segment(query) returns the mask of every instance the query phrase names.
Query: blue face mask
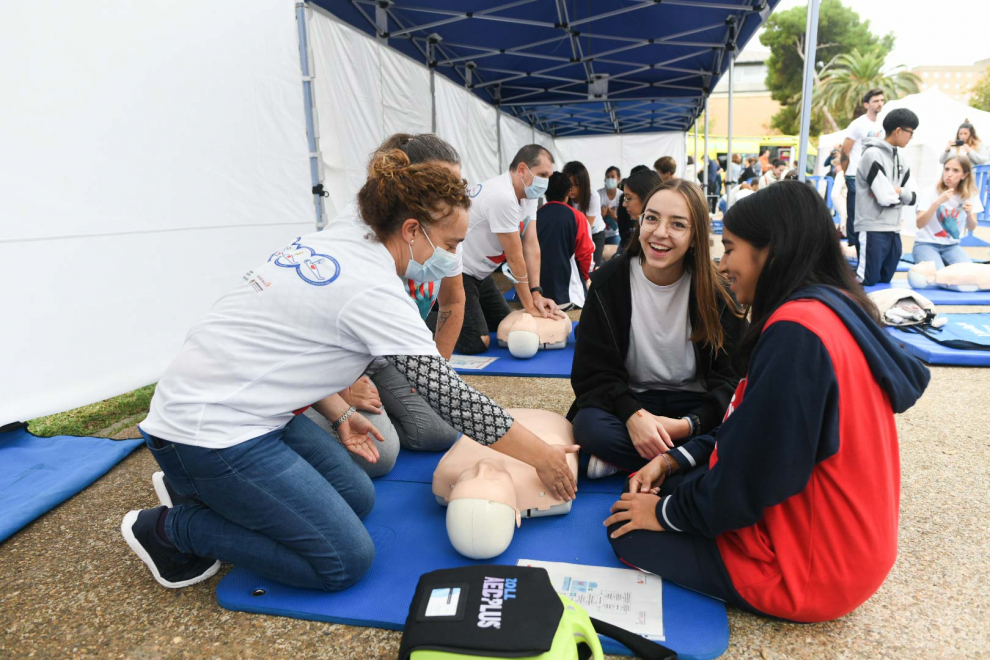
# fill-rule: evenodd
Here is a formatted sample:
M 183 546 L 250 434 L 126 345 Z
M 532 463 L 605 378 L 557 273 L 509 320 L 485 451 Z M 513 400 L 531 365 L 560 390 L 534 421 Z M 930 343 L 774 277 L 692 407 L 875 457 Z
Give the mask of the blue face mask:
M 446 277 L 453 275 L 458 263 L 458 258 L 456 254 L 441 249 L 435 246 L 424 230 L 424 234 L 435 252 L 422 264 L 418 263 L 412 255 L 412 248 L 410 243 L 410 259 L 405 273 L 405 277 L 419 284 L 441 280 Z
M 531 184 L 525 187 L 525 194 L 528 199 L 537 199 L 545 194 L 549 184 L 549 178 L 536 176 L 534 172 L 534 178 Z
M 618 180 L 613 178 L 609 178 L 605 179 L 605 189 L 613 190 L 617 188 L 618 184 Z

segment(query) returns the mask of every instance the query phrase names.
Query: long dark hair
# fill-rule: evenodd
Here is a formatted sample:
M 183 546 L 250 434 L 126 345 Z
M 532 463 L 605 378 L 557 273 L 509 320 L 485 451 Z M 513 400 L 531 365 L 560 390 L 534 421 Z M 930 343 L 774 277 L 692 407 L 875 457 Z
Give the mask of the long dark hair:
M 587 169 L 580 161 L 569 161 L 562 170 L 562 173 L 570 177 L 573 182 L 578 188 L 578 194 L 577 198 L 571 200 L 577 209 L 582 212 L 593 217 L 597 217 L 601 213 L 601 209 L 589 209 L 591 189 L 590 177 Z
M 847 294 L 876 321 L 880 322 L 878 311 L 857 281 L 841 249 L 832 219 L 823 200 L 813 188 L 799 181 L 782 181 L 737 201 L 726 214 L 723 220 L 725 229 L 757 248 L 769 247 L 768 257 L 757 282 L 751 312 L 751 326 L 741 343 L 737 356 L 742 374 L 747 370 L 750 357 L 770 316 L 801 287 L 814 284 L 835 287 Z
M 693 326 L 692 341 L 699 341 L 710 346 L 714 353 L 725 347 L 725 335 L 721 323 L 718 303 L 720 299 L 738 318 L 743 315 L 727 289 L 723 280 L 710 256 L 708 206 L 701 188 L 696 184 L 683 179 L 674 178 L 662 183 L 643 197 L 644 209 L 652 197 L 660 191 L 668 190 L 678 193 L 684 200 L 689 210 L 693 247 L 684 255 L 684 267 L 690 273 L 692 294 L 696 302 L 697 318 L 692 320 Z M 641 264 L 644 260 L 643 250 L 639 240 L 640 226 L 637 220 L 632 238 L 626 250 L 630 259 L 636 258 Z

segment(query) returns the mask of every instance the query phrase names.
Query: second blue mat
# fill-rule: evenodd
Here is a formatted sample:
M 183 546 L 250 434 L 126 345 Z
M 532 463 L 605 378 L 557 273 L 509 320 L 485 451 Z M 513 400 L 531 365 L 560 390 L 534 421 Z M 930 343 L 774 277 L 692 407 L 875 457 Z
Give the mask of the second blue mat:
M 566 347 L 559 349 L 542 349 L 530 359 L 519 359 L 512 356 L 508 349 L 499 347 L 497 341 L 496 333 L 491 333 L 491 347 L 486 352 L 475 356 L 460 356 L 455 353 L 452 359 L 456 373 L 467 375 L 522 377 L 570 378 L 574 354 L 574 329 L 578 323 L 574 323 Z M 456 358 L 465 357 L 469 360 L 488 358 L 496 359 L 481 368 L 468 368 L 458 365 Z
M 615 495 L 581 493 L 569 515 L 527 520 L 516 532 L 508 551 L 494 559 L 476 563 L 457 554 L 447 539 L 444 508 L 435 503 L 429 484 L 380 480 L 376 482 L 377 499 L 374 509 L 365 522 L 375 544 L 376 556 L 369 572 L 356 585 L 342 592 L 330 593 L 288 587 L 237 567 L 217 585 L 217 601 L 226 609 L 397 630 L 403 628 L 419 577 L 429 571 L 479 563 L 516 564 L 520 558 L 620 568 L 626 568 L 613 554 L 603 524 Z M 664 643 L 684 658 L 715 658 L 726 650 L 730 634 L 724 603 L 664 581 L 663 594 Z M 606 652 L 624 654 L 629 652 L 612 640 L 602 638 Z
M 961 350 L 942 345 L 921 334 L 888 327 L 887 331 L 899 345 L 912 355 L 931 365 L 974 366 L 990 366 L 990 350 Z M 930 331 L 943 340 L 960 339 L 990 346 L 990 314 L 945 314 L 948 321 L 941 331 Z
M 47 438 L 32 435 L 25 427 L 0 434 L 0 543 L 35 519 L 81 491 L 99 478 L 141 444 L 141 440 L 114 440 L 91 437 L 59 436 Z
M 984 291 L 967 293 L 938 288 L 927 288 L 916 290 L 923 296 L 927 298 L 935 305 L 990 305 L 990 291 Z M 896 280 L 890 283 L 864 287 L 868 293 L 879 290 L 891 288 L 907 289 L 912 290 L 906 280 Z

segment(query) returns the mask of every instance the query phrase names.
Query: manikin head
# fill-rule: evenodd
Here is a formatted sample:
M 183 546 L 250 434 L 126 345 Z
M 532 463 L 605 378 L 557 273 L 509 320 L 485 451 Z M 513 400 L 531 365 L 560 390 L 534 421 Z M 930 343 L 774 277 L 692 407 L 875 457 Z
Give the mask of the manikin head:
M 460 554 L 473 559 L 487 559 L 499 555 L 507 549 L 513 537 L 515 527 L 520 525 L 521 517 L 517 507 L 516 490 L 511 475 L 497 460 L 485 458 L 479 461 L 472 467 L 462 472 L 453 487 L 447 504 L 446 524 L 448 535 L 453 546 Z

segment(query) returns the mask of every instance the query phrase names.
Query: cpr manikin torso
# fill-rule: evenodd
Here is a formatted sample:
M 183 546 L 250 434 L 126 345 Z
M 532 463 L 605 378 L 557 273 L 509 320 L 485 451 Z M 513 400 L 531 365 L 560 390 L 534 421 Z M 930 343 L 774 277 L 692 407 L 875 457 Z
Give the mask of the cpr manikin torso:
M 433 491 L 439 504 L 447 506 L 446 525 L 451 543 L 460 554 L 473 559 L 487 559 L 501 554 L 508 546 L 521 519 L 568 513 L 572 504 L 553 497 L 540 480 L 534 468 L 516 459 L 506 456 L 463 435 L 441 460 L 433 476 Z M 563 416 L 547 411 L 510 408 L 509 414 L 550 445 L 574 445 L 572 425 Z M 567 460 L 573 474 L 577 476 L 577 454 L 567 454 Z
M 915 289 L 922 289 L 934 286 L 951 290 L 963 292 L 974 292 L 984 290 L 990 290 L 990 264 L 963 263 L 948 265 L 940 270 L 936 270 L 935 263 L 926 261 L 915 265 L 908 271 L 908 280 L 911 287 Z
M 517 310 L 510 313 L 499 325 L 497 331 L 497 338 L 499 346 L 508 348 L 513 356 L 519 358 L 530 358 L 540 349 L 557 349 L 566 347 L 568 337 L 571 331 L 572 324 L 569 318 L 537 318 L 522 310 Z

